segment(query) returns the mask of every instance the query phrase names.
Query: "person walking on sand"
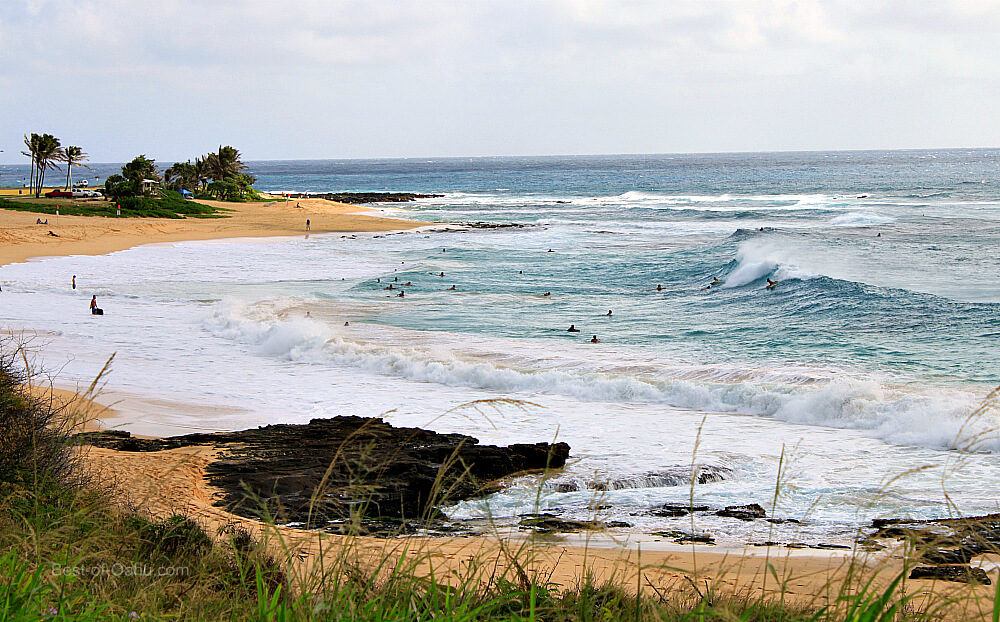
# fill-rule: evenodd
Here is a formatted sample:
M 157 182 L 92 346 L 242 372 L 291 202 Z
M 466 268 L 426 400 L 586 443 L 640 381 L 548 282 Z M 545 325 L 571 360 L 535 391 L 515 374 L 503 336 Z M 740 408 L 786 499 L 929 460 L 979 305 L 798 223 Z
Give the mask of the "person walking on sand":
M 308 232 L 311 228 L 311 222 L 308 218 L 306 221 L 306 229 Z

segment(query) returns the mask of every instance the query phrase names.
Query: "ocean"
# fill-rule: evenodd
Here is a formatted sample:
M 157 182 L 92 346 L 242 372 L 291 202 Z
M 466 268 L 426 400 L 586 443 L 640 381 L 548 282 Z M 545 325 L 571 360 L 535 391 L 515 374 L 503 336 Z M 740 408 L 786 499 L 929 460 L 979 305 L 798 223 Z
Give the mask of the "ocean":
M 323 234 L 291 238 L 150 245 L 99 257 L 52 258 L 0 267 L 0 328 L 31 334 L 37 362 L 65 385 L 88 384 L 114 353 L 104 389 L 126 415 L 128 430 L 162 433 L 231 429 L 341 415 L 381 416 L 393 424 L 470 434 L 487 444 L 563 440 L 572 446 L 570 466 L 545 482 L 526 476 L 495 496 L 446 509 L 457 524 L 514 523 L 525 512 L 546 511 L 565 518 L 625 521 L 622 534 L 678 529 L 711 533 L 720 542 L 764 541 L 847 542 L 875 517 L 923 518 L 996 512 L 1000 498 L 1000 442 L 996 403 L 983 403 L 1000 382 L 1000 244 L 1000 151 L 996 150 L 907 151 L 250 162 L 262 191 L 401 191 L 435 193 L 441 197 L 377 206 L 385 215 L 428 222 L 426 229 L 387 234 Z M 653 508 L 692 501 L 715 508 L 758 502 L 770 516 L 799 522 L 743 522 L 705 514 L 680 519 L 654 515 Z M 95 293 L 108 315 L 94 319 L 86 308 Z M 80 289 L 67 288 L 74 273 Z

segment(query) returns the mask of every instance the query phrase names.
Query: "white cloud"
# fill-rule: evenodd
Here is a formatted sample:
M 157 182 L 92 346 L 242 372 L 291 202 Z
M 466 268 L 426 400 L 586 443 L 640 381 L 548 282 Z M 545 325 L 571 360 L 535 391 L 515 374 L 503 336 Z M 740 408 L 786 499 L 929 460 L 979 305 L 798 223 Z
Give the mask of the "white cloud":
M 6 101 L 11 111 L 0 123 L 0 141 L 43 126 L 83 118 L 131 128 L 136 140 L 158 140 L 166 123 L 192 137 L 237 131 L 242 136 L 211 138 L 210 142 L 243 140 L 253 157 L 391 155 L 691 150 L 906 146 L 947 139 L 947 145 L 1000 140 L 1000 128 L 988 127 L 989 120 L 939 114 L 957 88 L 978 111 L 1000 98 L 1000 78 L 992 69 L 1000 64 L 1000 2 L 977 0 L 719 0 L 675 1 L 525 0 L 484 1 L 238 0 L 223 3 L 202 0 L 7 0 L 0 3 L 0 49 L 12 60 L 0 66 L 0 83 L 47 85 Z M 898 142 L 873 146 L 857 126 L 884 126 L 899 116 L 936 120 L 939 127 L 917 132 L 900 120 Z M 59 99 L 48 86 L 75 80 L 97 86 Z M 869 91 L 880 95 L 843 115 L 848 97 L 865 97 Z M 255 121 L 253 128 L 229 119 L 233 112 Z M 311 150 L 296 154 L 288 137 Z M 811 122 L 793 128 L 794 120 L 808 116 Z M 130 138 L 117 136 L 114 149 Z M 95 130 L 94 141 L 108 140 Z

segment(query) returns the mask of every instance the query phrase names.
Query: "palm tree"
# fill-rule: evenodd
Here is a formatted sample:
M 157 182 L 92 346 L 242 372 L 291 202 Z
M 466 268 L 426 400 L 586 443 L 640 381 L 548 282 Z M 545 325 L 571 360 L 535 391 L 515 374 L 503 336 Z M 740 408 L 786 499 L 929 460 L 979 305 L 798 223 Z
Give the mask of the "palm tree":
M 45 171 L 49 169 L 55 170 L 59 167 L 55 163 L 64 159 L 64 152 L 60 145 L 60 141 L 50 134 L 39 135 L 32 133 L 30 137 L 25 137 L 25 143 L 29 151 L 21 153 L 32 158 L 32 180 L 36 198 L 40 196 L 43 187 Z
M 34 185 L 36 173 L 36 155 L 39 149 L 39 143 L 41 138 L 38 134 L 32 133 L 30 136 L 24 135 L 24 143 L 28 150 L 23 152 L 21 154 L 31 158 L 29 185 L 29 195 L 34 189 Z
M 210 177 L 207 160 L 208 155 L 204 158 L 196 158 L 194 163 L 195 175 L 199 190 L 203 190 L 207 182 Z
M 63 153 L 63 159 L 67 165 L 67 175 L 65 188 L 69 190 L 72 180 L 72 170 L 74 166 L 81 166 L 85 168 L 91 168 L 81 163 L 88 159 L 88 154 L 84 153 L 81 147 L 75 146 L 67 146 Z
M 43 134 L 39 142 L 39 149 L 35 156 L 38 173 L 38 177 L 36 189 L 36 198 L 40 196 L 44 181 L 45 171 L 48 169 L 57 170 L 58 167 L 56 163 L 64 159 L 64 153 L 59 140 L 50 134 Z
M 205 158 L 206 164 L 211 178 L 216 181 L 222 181 L 246 169 L 246 167 L 240 160 L 240 152 L 231 146 L 220 146 L 217 153 L 210 153 Z

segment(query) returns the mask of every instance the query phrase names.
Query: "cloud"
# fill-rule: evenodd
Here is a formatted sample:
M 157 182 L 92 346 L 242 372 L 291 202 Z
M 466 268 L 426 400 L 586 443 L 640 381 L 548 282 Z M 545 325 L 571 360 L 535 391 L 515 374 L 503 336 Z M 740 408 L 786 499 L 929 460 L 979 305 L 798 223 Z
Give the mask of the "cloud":
M 1000 78 L 990 69 L 1000 64 L 995 35 L 1000 29 L 1000 3 L 975 0 L 918 3 L 902 0 L 700 0 L 692 2 L 569 0 L 508 0 L 501 2 L 306 0 L 162 0 L 153 4 L 127 0 L 8 0 L 0 4 L 0 49 L 12 60 L 0 67 L 0 83 L 45 85 L 3 96 L 10 111 L 0 141 L 50 123 L 66 123 L 82 117 L 96 125 L 127 126 L 151 143 L 162 139 L 162 123 L 197 136 L 242 131 L 256 158 L 283 152 L 291 135 L 317 155 L 379 155 L 392 146 L 393 155 L 641 150 L 681 150 L 778 148 L 871 147 L 866 134 L 842 122 L 875 127 L 902 114 L 910 119 L 885 131 L 899 131 L 898 147 L 954 135 L 953 144 L 1000 139 L 991 119 L 942 117 L 939 112 L 959 89 L 977 111 L 999 97 Z M 235 111 L 285 140 L 254 135 L 228 119 Z M 52 97 L 53 85 L 88 84 L 65 99 Z M 918 136 L 912 126 L 936 117 L 941 127 Z M 865 99 L 868 108 L 847 101 L 852 97 Z

